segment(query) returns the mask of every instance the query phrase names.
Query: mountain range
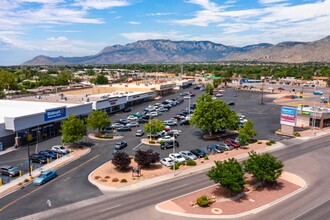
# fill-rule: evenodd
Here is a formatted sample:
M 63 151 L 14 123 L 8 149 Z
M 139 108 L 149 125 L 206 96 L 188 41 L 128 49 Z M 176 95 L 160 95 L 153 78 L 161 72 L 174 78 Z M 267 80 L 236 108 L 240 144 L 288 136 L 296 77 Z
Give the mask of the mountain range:
M 160 40 L 145 40 L 123 45 L 108 46 L 95 55 L 80 57 L 51 57 L 40 55 L 22 64 L 23 65 L 72 65 L 87 64 L 91 65 L 100 64 L 121 64 L 144 63 L 179 63 L 202 62 L 233 61 L 248 61 L 271 62 L 297 63 L 310 62 L 330 62 L 330 36 L 320 40 L 311 42 L 283 42 L 275 45 L 267 43 L 258 44 L 241 47 L 228 46 L 207 41 L 182 41 Z

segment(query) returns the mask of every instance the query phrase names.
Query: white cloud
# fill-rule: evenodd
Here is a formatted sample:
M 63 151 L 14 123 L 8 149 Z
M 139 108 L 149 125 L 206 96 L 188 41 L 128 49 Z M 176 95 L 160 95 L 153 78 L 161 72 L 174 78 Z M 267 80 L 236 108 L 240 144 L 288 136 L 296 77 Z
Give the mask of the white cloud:
M 141 22 L 133 21 L 129 21 L 128 23 L 133 25 L 137 25 L 141 24 Z
M 17 2 L 22 3 L 33 3 L 48 4 L 55 4 L 63 2 L 65 2 L 65 0 L 16 0 Z
M 47 41 L 56 41 L 63 42 L 69 40 L 64 36 L 61 36 L 57 37 L 53 37 L 47 38 Z
M 121 16 L 118 16 L 114 17 L 114 19 L 121 19 L 123 17 Z
M 177 13 L 167 12 L 159 12 L 155 13 L 151 13 L 145 15 L 147 16 L 164 16 L 176 14 Z
M 281 2 L 285 2 L 288 0 L 259 0 L 259 3 L 262 4 L 272 4 Z
M 105 9 L 115 7 L 119 7 L 128 6 L 132 4 L 129 0 L 79 0 L 74 4 L 77 6 L 81 6 L 84 8 Z

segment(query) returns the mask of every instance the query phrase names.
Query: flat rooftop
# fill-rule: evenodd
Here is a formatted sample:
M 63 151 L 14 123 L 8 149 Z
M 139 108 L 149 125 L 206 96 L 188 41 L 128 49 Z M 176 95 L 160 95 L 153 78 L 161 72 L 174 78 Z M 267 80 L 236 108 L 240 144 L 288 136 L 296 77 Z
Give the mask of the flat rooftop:
M 42 102 L 33 102 L 29 101 L 13 100 L 0 100 L 0 123 L 4 123 L 4 117 L 18 117 L 40 113 L 43 113 L 47 109 L 62 107 L 67 106 L 76 106 L 73 104 L 64 103 Z

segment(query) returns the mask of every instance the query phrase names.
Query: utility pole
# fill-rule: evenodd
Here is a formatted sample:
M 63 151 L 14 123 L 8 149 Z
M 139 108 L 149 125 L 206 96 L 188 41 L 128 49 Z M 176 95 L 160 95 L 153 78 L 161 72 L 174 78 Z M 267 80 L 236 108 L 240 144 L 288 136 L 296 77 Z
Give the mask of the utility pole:
M 28 164 L 29 168 L 28 166 L 29 172 L 29 179 L 32 179 L 31 168 L 30 153 L 30 144 L 28 144 Z
M 173 134 L 173 158 L 175 155 L 175 145 L 176 147 L 175 143 L 176 139 L 175 141 L 175 134 Z M 174 160 L 172 161 L 174 161 L 173 166 L 173 176 L 175 176 L 175 171 L 176 165 L 175 167 L 176 164 Z

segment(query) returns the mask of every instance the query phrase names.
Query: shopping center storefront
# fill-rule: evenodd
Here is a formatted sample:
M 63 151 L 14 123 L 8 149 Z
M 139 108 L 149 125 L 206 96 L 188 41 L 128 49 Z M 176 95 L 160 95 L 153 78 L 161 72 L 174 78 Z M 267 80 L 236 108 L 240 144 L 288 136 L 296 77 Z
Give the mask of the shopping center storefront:
M 5 148 L 11 146 L 17 145 L 18 146 L 41 141 L 55 136 L 60 135 L 61 122 L 69 116 L 74 115 L 81 118 L 87 117 L 92 109 L 92 103 L 73 104 L 61 103 L 31 102 L 23 101 L 0 100 L 1 109 L 0 134 L 0 141 Z

